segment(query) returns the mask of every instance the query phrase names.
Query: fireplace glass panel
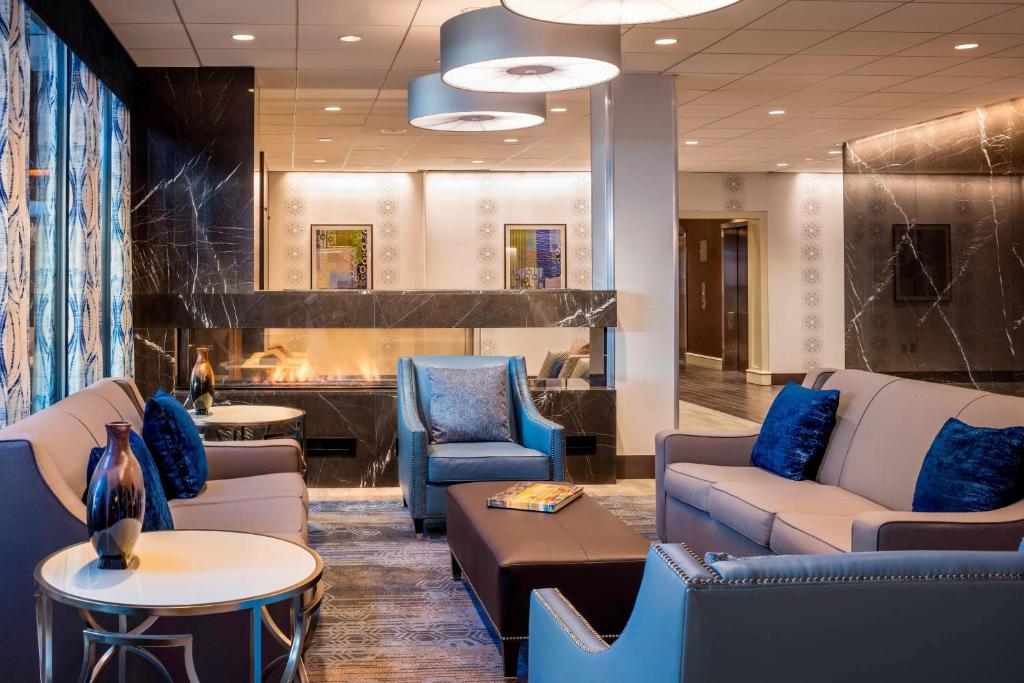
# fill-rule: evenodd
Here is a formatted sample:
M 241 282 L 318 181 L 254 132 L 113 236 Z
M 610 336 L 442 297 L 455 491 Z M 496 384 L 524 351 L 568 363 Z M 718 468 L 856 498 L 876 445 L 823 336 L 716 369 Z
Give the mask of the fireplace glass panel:
M 398 358 L 417 355 L 465 355 L 473 353 L 473 329 L 225 329 L 190 329 L 181 342 L 188 362 L 179 363 L 179 386 L 185 388 L 196 356 L 196 347 L 210 347 L 210 358 L 214 368 L 218 388 L 265 386 L 326 386 L 353 387 L 394 386 L 396 379 L 396 367 Z

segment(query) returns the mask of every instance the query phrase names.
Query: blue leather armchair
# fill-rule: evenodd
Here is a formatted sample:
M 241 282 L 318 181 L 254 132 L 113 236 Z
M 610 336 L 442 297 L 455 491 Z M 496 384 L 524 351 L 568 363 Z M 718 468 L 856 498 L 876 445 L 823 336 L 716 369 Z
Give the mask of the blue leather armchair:
M 1024 669 L 1019 653 L 1019 623 L 1024 603 L 1024 552 L 912 551 L 728 559 L 707 564 L 680 545 L 654 545 L 649 552 L 643 580 L 631 618 L 619 639 L 609 646 L 555 589 L 534 590 L 530 611 L 529 648 L 529 681 L 535 683 L 642 681 L 646 683 L 690 683 L 756 681 L 760 683 L 961 683 L 965 681 L 1021 681 Z
M 445 519 L 446 490 L 449 485 L 462 482 L 507 480 L 560 481 L 565 477 L 565 449 L 564 428 L 541 415 L 532 400 L 528 384 L 524 357 L 519 356 L 423 356 L 399 359 L 397 372 L 398 394 L 398 444 L 400 485 L 417 534 L 421 533 L 426 519 Z M 431 444 L 429 429 L 430 384 L 427 371 L 428 367 L 471 368 L 505 365 L 508 369 L 507 391 L 513 442 Z

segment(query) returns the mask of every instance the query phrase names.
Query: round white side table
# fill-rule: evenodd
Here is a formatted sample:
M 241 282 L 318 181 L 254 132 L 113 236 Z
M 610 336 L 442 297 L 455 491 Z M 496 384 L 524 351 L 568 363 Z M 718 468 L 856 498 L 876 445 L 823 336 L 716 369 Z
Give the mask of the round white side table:
M 134 550 L 137 560 L 130 570 L 98 570 L 96 554 L 89 541 L 68 547 L 47 556 L 35 567 L 37 632 L 40 660 L 40 681 L 51 683 L 53 674 L 52 603 L 56 602 L 77 608 L 86 626 L 83 632 L 85 647 L 80 680 L 91 681 L 117 658 L 120 681 L 125 681 L 125 655 L 137 655 L 159 671 L 168 682 L 172 680 L 166 668 L 149 650 L 155 648 L 182 647 L 190 683 L 199 683 L 192 657 L 192 635 L 154 635 L 145 633 L 158 618 L 203 615 L 245 610 L 250 613 L 250 681 L 257 682 L 283 664 L 282 683 L 308 680 L 302 657 L 308 636 L 316 622 L 323 593 L 321 558 L 315 551 L 290 541 L 257 534 L 224 531 L 178 530 L 142 533 Z M 262 626 L 289 652 L 262 668 Z M 289 636 L 274 620 L 266 606 L 290 599 L 292 625 Z M 95 620 L 94 612 L 118 615 L 118 631 L 108 631 Z M 128 617 L 142 617 L 138 624 L 129 628 Z M 97 648 L 107 649 L 97 657 Z
M 216 433 L 223 429 L 231 429 L 233 441 L 247 438 L 247 433 L 253 433 L 259 428 L 263 428 L 263 439 L 271 427 L 277 425 L 288 425 L 290 429 L 290 436 L 299 441 L 303 460 L 303 472 L 305 472 L 306 442 L 305 411 L 291 407 L 270 405 L 233 404 L 231 405 L 214 405 L 209 415 L 196 415 L 193 409 L 188 412 L 196 425 L 205 435 L 210 432 Z

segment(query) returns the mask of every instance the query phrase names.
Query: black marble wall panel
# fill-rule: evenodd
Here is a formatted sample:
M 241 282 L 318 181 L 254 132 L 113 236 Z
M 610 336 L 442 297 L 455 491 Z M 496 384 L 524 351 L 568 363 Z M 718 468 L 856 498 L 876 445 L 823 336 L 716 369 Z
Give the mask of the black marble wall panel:
M 137 295 L 155 293 L 219 293 L 252 292 L 254 279 L 253 170 L 254 148 L 254 71 L 250 68 L 198 68 L 154 69 L 140 69 L 132 120 L 133 210 L 132 217 L 134 290 Z
M 310 446 L 323 437 L 354 440 L 354 452 L 345 454 L 317 455 L 316 450 L 309 450 L 307 484 L 312 487 L 350 487 L 397 486 L 398 480 L 396 445 L 396 393 L 394 389 L 280 389 L 232 389 L 218 392 L 217 402 L 289 406 L 306 411 L 306 436 Z M 613 483 L 615 479 L 615 391 L 610 389 L 534 391 L 534 399 L 544 416 L 565 426 L 568 438 L 583 436 L 586 443 L 596 442 L 598 448 L 592 453 L 569 454 L 566 467 L 572 480 L 581 483 Z M 178 392 L 183 399 L 186 392 Z
M 481 291 L 414 290 L 355 292 L 333 291 L 265 291 L 248 294 L 145 294 L 135 296 L 135 324 L 146 327 L 215 328 L 446 328 L 591 327 L 612 327 L 617 324 L 615 291 L 567 290 Z
M 953 382 L 1001 392 L 1024 395 L 1024 202 L 1021 197 L 1024 168 L 1024 100 L 1016 100 L 848 144 L 845 154 L 846 328 L 846 366 Z M 949 264 L 933 263 L 910 240 L 893 238 L 896 225 L 949 226 Z M 923 283 L 926 294 L 920 301 L 897 300 L 896 273 L 900 253 L 913 264 L 908 269 Z M 948 284 L 942 271 L 949 265 Z

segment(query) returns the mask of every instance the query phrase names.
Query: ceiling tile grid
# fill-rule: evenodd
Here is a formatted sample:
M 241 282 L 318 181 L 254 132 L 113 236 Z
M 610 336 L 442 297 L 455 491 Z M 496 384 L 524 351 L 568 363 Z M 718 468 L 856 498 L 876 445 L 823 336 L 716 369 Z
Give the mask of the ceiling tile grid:
M 622 28 L 623 70 L 676 74 L 680 169 L 696 171 L 840 171 L 840 155 L 828 153 L 843 141 L 1024 94 L 1024 0 L 742 0 L 722 10 L 662 24 Z M 252 66 L 256 68 L 257 136 L 273 170 L 589 169 L 589 92 L 551 94 L 548 106 L 567 108 L 534 129 L 490 134 L 460 134 L 418 130 L 407 124 L 405 87 L 411 78 L 438 70 L 440 24 L 463 11 L 500 4 L 494 0 L 92 0 L 96 7 L 140 67 Z M 976 49 L 958 50 L 954 46 L 977 43 Z M 658 39 L 675 39 L 671 45 L 655 45 Z M 234 40 L 237 34 L 251 35 L 253 40 Z

